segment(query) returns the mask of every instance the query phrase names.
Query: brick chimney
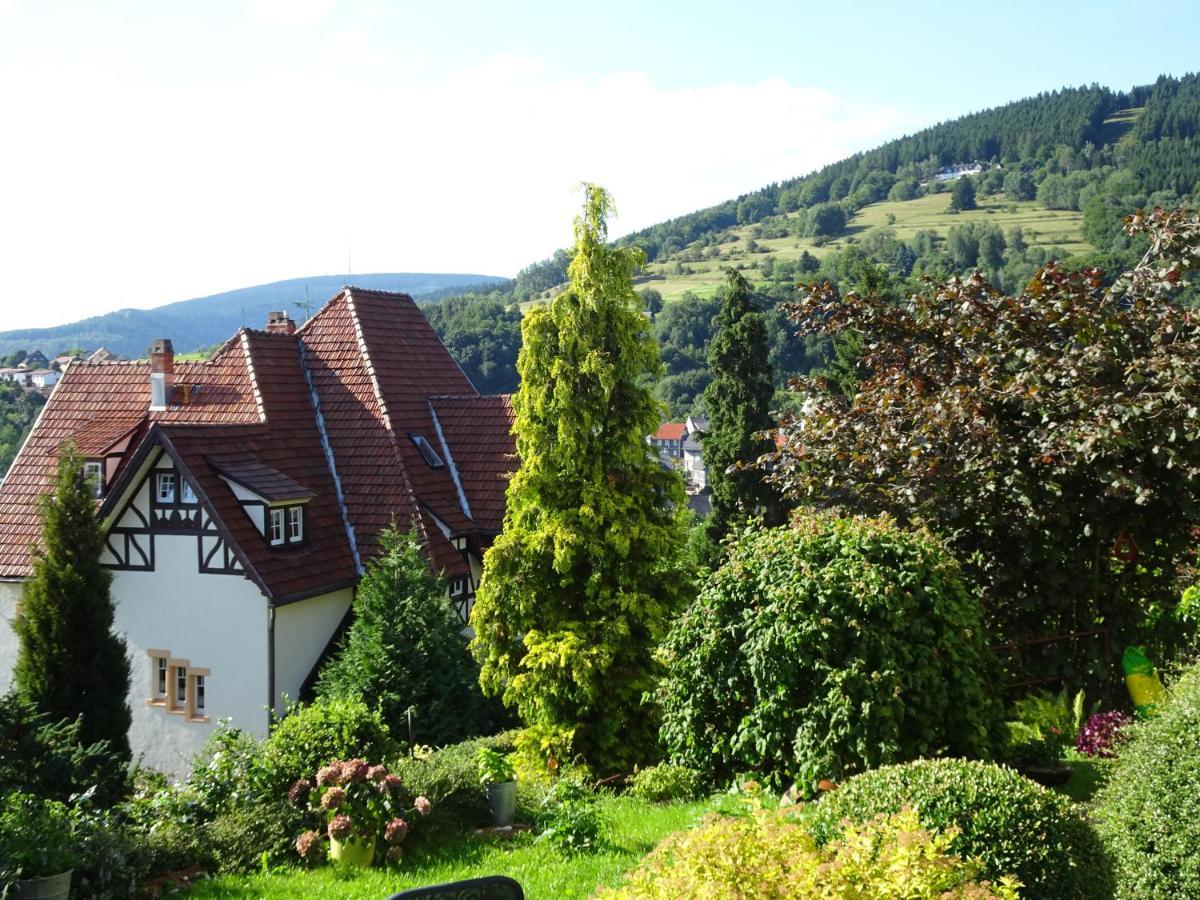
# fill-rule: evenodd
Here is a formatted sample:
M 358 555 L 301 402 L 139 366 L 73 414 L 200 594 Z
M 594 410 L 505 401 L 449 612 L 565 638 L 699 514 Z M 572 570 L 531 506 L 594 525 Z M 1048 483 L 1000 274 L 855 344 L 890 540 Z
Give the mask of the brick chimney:
M 157 339 L 152 344 L 149 351 L 150 363 L 151 411 L 161 411 L 166 409 L 171 397 L 174 385 L 174 355 L 172 343 L 169 339 Z
M 267 333 L 291 334 L 295 333 L 296 327 L 295 322 L 291 320 L 287 312 L 279 311 L 272 311 L 268 313 L 268 319 L 266 329 Z

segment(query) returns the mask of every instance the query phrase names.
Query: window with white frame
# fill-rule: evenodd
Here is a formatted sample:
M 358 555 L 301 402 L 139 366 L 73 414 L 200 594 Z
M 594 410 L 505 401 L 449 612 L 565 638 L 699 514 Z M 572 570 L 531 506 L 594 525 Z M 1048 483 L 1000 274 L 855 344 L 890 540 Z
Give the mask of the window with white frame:
M 193 505 L 197 504 L 198 500 L 191 482 L 186 479 L 181 479 L 180 484 L 180 502 L 184 504 Z
M 149 696 L 146 703 L 161 705 L 167 704 L 171 673 L 170 672 L 170 653 L 166 650 L 149 650 L 150 672 Z
M 303 538 L 303 507 L 299 506 L 294 506 L 287 509 L 288 527 L 288 543 L 299 543 Z
M 176 475 L 171 472 L 162 472 L 157 474 L 156 487 L 156 498 L 158 503 L 163 504 L 174 504 L 176 500 Z
M 175 666 L 175 688 L 174 707 L 183 708 L 186 706 L 188 698 L 188 671 L 186 665 Z
M 269 536 L 269 541 L 272 546 L 277 546 L 281 545 L 285 542 L 284 523 L 284 509 L 270 509 Z
M 150 650 L 150 696 L 146 701 L 148 705 L 162 707 L 166 712 L 183 715 L 188 721 L 207 722 L 209 669 L 191 667 L 189 660 L 173 658 L 167 650 Z
M 94 460 L 89 460 L 84 462 L 83 468 L 85 480 L 88 484 L 96 497 L 101 497 L 104 489 L 104 469 L 103 462 Z

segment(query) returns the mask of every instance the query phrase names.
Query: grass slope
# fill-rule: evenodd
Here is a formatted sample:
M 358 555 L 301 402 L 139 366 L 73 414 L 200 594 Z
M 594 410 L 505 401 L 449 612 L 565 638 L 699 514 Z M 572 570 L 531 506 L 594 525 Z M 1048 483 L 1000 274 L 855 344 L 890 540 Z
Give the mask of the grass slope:
M 602 808 L 613 824 L 605 850 L 568 857 L 526 836 L 509 841 L 483 841 L 466 834 L 435 846 L 415 848 L 397 870 L 348 870 L 326 866 L 313 870 L 294 869 L 253 876 L 226 876 L 202 882 L 184 893 L 187 898 L 337 898 L 380 898 L 404 889 L 488 875 L 508 875 L 519 882 L 530 900 L 588 897 L 599 885 L 612 885 L 670 832 L 693 826 L 710 806 L 704 803 L 649 804 L 626 797 L 615 797 L 602 800 Z
M 719 245 L 720 255 L 710 259 L 682 262 L 692 248 L 650 264 L 638 282 L 639 287 L 653 287 L 661 292 L 665 300 L 671 300 L 688 291 L 704 296 L 711 295 L 724 281 L 723 268 L 742 263 L 748 270 L 745 275 L 752 280 L 763 259 L 772 255 L 778 260 L 796 259 L 806 250 L 819 258 L 835 250 L 845 250 L 875 228 L 890 227 L 899 240 L 910 241 L 922 229 L 933 229 L 944 238 L 951 227 L 975 221 L 983 221 L 1007 229 L 1021 227 L 1028 244 L 1059 248 L 1066 255 L 1086 252 L 1093 248 L 1082 237 L 1082 214 L 1075 211 L 1047 210 L 1037 201 L 1011 202 L 998 197 L 981 199 L 978 209 L 961 213 L 949 211 L 950 192 L 943 192 L 908 201 L 885 201 L 864 207 L 851 219 L 841 236 L 819 247 L 811 239 L 792 236 L 772 239 L 759 238 L 755 242 L 768 253 L 747 250 L 755 225 L 730 230 L 738 236 L 738 241 Z M 677 262 L 690 272 L 679 274 L 676 269 Z M 778 217 L 762 223 L 767 227 L 778 221 Z

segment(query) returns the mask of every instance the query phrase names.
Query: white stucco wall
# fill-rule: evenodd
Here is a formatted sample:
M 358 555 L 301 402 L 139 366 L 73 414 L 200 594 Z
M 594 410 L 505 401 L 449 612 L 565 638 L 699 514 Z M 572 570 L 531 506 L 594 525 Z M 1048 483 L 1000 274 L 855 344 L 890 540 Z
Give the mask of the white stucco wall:
M 0 582 L 0 694 L 7 693 L 11 685 L 11 674 L 16 661 L 19 643 L 17 637 L 12 628 L 12 622 L 23 592 L 23 582 Z
M 347 589 L 284 605 L 276 608 L 275 631 L 275 666 L 276 712 L 284 713 L 284 696 L 294 701 L 299 697 L 301 686 L 352 602 L 353 590 Z

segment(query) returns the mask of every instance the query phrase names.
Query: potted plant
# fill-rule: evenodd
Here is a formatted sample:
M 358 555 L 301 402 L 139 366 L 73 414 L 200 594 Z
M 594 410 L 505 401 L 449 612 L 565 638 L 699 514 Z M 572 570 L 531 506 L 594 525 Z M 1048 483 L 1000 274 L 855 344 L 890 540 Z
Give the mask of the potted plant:
M 479 749 L 477 757 L 478 770 L 481 784 L 485 786 L 495 826 L 500 827 L 509 827 L 512 823 L 516 805 L 516 781 L 514 768 L 508 757 L 492 749 L 484 747 Z
M 402 852 L 400 845 L 407 835 L 412 814 L 428 815 L 432 807 L 428 798 L 417 796 L 409 809 L 406 800 L 408 796 L 401 779 L 382 765 L 370 765 L 363 759 L 333 761 L 321 768 L 313 779 L 300 779 L 289 789 L 289 801 L 297 808 L 307 808 L 325 819 L 325 829 L 305 832 L 296 841 L 297 852 L 311 863 L 325 856 L 324 837 L 329 838 L 328 857 L 334 861 L 345 865 L 368 867 L 373 865 L 381 836 L 388 847 L 386 857 L 388 861 L 399 861 Z
M 0 810 L 0 896 L 13 900 L 65 900 L 70 894 L 71 879 L 77 851 L 70 812 L 64 804 L 19 792 L 13 792 L 4 798 Z

